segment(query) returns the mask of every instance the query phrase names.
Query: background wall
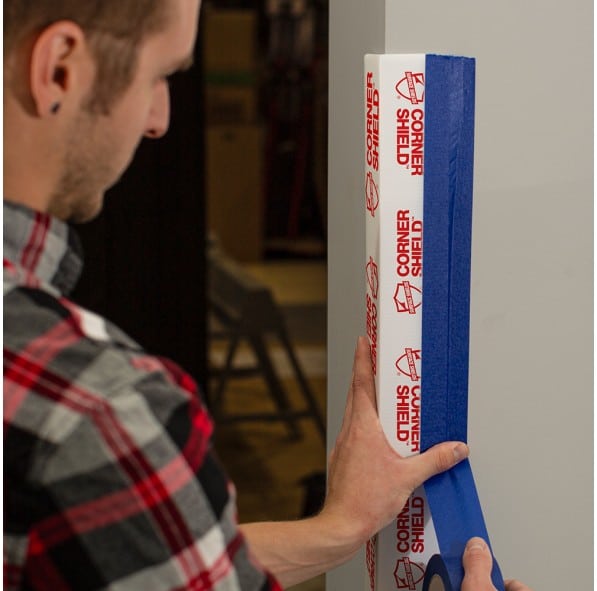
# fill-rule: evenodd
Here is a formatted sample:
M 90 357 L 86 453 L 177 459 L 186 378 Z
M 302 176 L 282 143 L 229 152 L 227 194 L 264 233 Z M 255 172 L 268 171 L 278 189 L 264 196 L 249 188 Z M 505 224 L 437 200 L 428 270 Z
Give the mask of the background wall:
M 330 0 L 329 298 L 328 327 L 329 443 L 338 433 L 356 336 L 363 333 L 364 239 L 362 157 L 362 55 L 367 52 L 432 52 L 470 55 L 477 58 L 476 145 L 472 281 L 469 439 L 472 449 L 471 458 L 493 546 L 506 576 L 521 578 L 537 591 L 591 588 L 593 549 L 593 336 L 593 258 L 592 235 L 593 205 L 593 5 L 587 0 L 485 3 L 471 0 L 400 2 L 389 0 Z M 364 589 L 365 571 L 361 557 L 327 576 L 328 590 Z

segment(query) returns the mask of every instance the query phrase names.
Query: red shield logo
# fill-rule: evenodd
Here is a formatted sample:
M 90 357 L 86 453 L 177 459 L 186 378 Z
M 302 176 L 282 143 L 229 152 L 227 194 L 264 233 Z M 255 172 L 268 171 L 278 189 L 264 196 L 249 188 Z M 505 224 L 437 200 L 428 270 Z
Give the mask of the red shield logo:
M 416 585 L 422 581 L 424 577 L 425 571 L 419 564 L 410 561 L 409 557 L 405 557 L 398 560 L 394 572 L 394 576 L 396 583 L 397 589 L 407 589 L 410 591 L 416 591 Z
M 379 193 L 378 188 L 374 180 L 373 175 L 370 171 L 367 174 L 365 190 L 366 196 L 366 205 L 367 209 L 374 218 L 375 212 L 378 207 L 379 203 Z
M 407 312 L 414 315 L 421 304 L 422 293 L 420 289 L 412 284 L 408 281 L 404 281 L 397 284 L 393 298 L 396 306 L 397 312 L 402 313 Z
M 418 105 L 424 101 L 424 92 L 425 88 L 424 73 L 405 72 L 405 76 L 396 84 L 395 89 L 400 96 L 410 101 L 414 105 Z
M 366 271 L 367 281 L 373 298 L 377 300 L 378 294 L 378 266 L 371 256 L 366 267 Z
M 418 382 L 420 378 L 421 351 L 410 348 L 405 348 L 405 353 L 397 359 L 395 366 L 400 373 L 410 378 L 414 382 Z

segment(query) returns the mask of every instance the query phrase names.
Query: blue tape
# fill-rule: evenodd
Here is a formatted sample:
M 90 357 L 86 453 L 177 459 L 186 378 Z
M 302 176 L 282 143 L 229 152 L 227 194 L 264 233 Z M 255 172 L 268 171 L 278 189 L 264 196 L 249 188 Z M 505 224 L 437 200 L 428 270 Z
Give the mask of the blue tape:
M 445 562 L 441 556 L 436 554 L 428 562 L 423 582 L 423 591 L 454 591 L 450 577 L 450 572 Z M 436 578 L 438 578 L 441 585 L 437 585 Z M 460 589 L 455 590 L 460 591 Z
M 466 460 L 449 471 L 427 481 L 425 488 L 440 549 L 442 563 L 449 576 L 450 586 L 446 585 L 446 591 L 460 591 L 463 576 L 462 557 L 466 543 L 472 537 L 481 537 L 489 544 L 489 539 L 469 462 Z M 504 583 L 498 564 L 494 557 L 492 576 L 493 585 L 500 591 L 504 591 Z M 429 563 L 427 569 L 430 578 L 435 574 L 433 565 L 437 566 L 437 560 L 433 564 Z
M 467 441 L 470 274 L 473 170 L 475 60 L 470 58 L 426 55 L 425 114 L 423 277 L 421 447 L 423 451 L 440 442 L 451 440 Z M 441 557 L 429 563 L 428 585 L 435 573 L 431 571 L 441 563 L 443 576 L 449 577 L 448 591 L 459 591 L 463 580 L 462 556 L 467 540 L 474 536 L 481 536 L 490 544 L 470 465 L 466 460 L 450 471 L 428 480 L 425 488 L 438 540 Z M 495 559 L 491 578 L 498 591 L 504 591 L 504 583 Z

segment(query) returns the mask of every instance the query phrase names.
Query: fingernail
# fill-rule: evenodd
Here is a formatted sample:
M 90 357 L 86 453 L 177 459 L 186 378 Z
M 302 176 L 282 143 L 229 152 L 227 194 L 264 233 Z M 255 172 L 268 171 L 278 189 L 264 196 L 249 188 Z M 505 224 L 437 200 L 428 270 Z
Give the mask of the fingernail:
M 469 449 L 467 445 L 463 443 L 459 443 L 453 448 L 453 452 L 454 456 L 456 462 L 459 462 L 463 460 L 468 457 L 469 453 Z
M 466 551 L 475 551 L 473 550 L 485 551 L 487 546 L 486 547 L 485 541 L 481 538 L 473 538 L 469 540 L 466 546 Z

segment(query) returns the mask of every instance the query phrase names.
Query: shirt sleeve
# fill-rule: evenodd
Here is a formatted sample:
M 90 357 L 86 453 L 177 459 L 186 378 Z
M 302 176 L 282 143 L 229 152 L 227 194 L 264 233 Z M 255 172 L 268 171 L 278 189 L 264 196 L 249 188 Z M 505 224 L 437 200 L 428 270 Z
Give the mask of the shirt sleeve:
M 232 589 L 262 590 L 279 588 L 278 583 L 255 562 L 236 524 L 235 493 L 211 448 L 211 420 L 198 398 L 184 388 L 188 376 L 174 374 L 160 360 L 140 354 L 127 357 L 111 346 L 94 352 L 92 363 L 79 364 L 76 376 L 57 371 L 57 364 L 73 367 L 73 357 L 90 359 L 82 343 L 78 343 L 44 366 L 37 367 L 35 383 L 25 387 L 12 358 L 11 387 L 25 389 L 5 440 L 5 449 L 9 446 L 7 481 L 10 492 L 5 499 L 5 579 L 10 578 L 10 589 L 146 591 Z M 19 467 L 19 456 L 26 457 Z

